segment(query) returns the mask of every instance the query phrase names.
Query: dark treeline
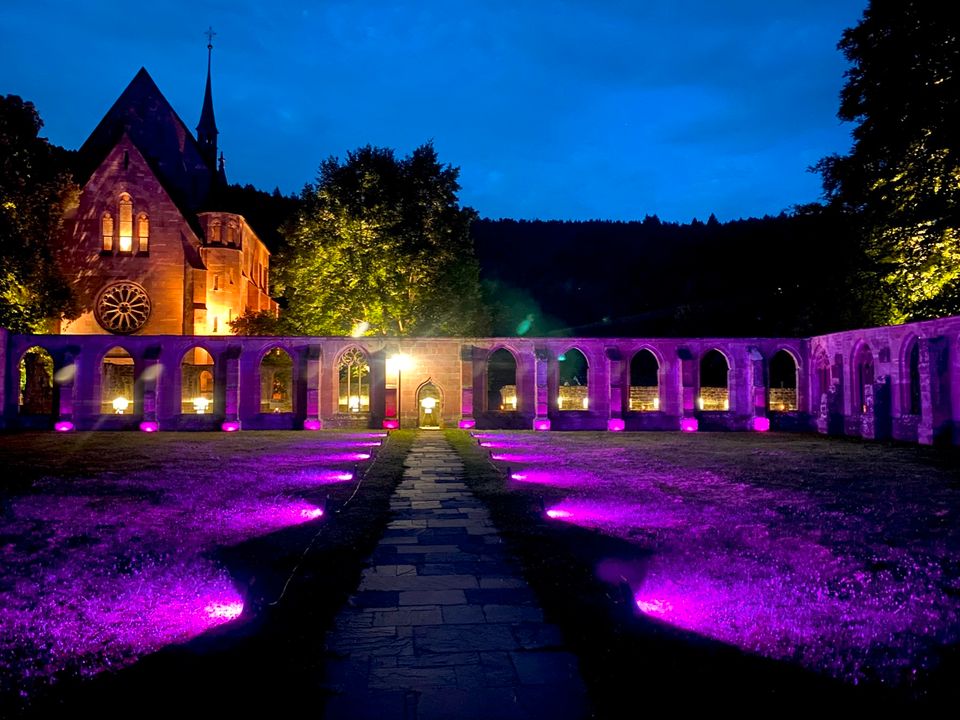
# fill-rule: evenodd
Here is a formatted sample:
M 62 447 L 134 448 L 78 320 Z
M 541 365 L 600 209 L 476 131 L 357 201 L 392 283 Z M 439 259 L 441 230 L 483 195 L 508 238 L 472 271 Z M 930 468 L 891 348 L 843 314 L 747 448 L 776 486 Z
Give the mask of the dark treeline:
M 858 260 L 857 242 L 840 217 L 819 206 L 808 206 L 793 214 L 720 223 L 713 216 L 705 223 L 678 224 L 661 222 L 654 216 L 639 222 L 478 220 L 472 228 L 487 299 L 493 313 L 495 335 L 674 336 L 802 336 L 857 326 L 862 320 L 849 279 Z

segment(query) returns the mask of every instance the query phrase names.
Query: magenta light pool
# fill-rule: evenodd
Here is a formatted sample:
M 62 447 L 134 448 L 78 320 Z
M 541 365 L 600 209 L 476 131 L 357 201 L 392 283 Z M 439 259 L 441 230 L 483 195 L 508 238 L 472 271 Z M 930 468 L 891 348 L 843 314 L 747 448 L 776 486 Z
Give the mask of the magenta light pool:
M 236 432 L 240 430 L 241 426 L 239 421 L 224 421 L 221 426 L 222 431 L 227 432 Z
M 697 418 L 688 418 L 686 417 L 681 419 L 680 424 L 680 428 L 682 432 L 686 432 L 690 433 L 697 432 L 699 424 Z
M 549 431 L 551 428 L 551 421 L 548 419 L 539 419 L 534 421 L 534 430 L 539 431 Z
M 54 426 L 55 431 L 60 432 L 69 432 L 74 430 L 74 424 L 70 421 L 57 421 Z
M 139 428 L 141 431 L 149 433 L 156 432 L 159 430 L 159 424 L 154 421 L 144 421 L 139 424 Z
M 470 429 L 475 427 L 476 421 L 472 419 L 463 419 L 459 421 L 458 425 L 460 429 Z
M 236 619 L 242 614 L 245 604 L 241 601 L 227 602 L 214 602 L 206 606 L 204 610 L 208 618 L 215 621 L 228 622 Z
M 608 420 L 607 427 L 608 431 L 615 432 L 621 432 L 625 430 L 625 423 L 623 419 L 612 418 Z
M 304 421 L 303 426 L 305 431 L 317 431 L 322 430 L 323 425 L 321 420 L 317 419 L 308 419 Z
M 751 426 L 753 430 L 759 432 L 766 432 L 770 430 L 770 419 L 766 417 L 756 417 L 752 419 Z
M 567 510 L 563 509 L 555 508 L 551 508 L 546 511 L 547 516 L 552 519 L 558 519 L 567 520 L 573 518 L 573 513 Z
M 382 421 L 382 427 L 385 429 L 392 430 L 399 429 L 400 425 L 399 420 L 395 419 L 386 419 Z

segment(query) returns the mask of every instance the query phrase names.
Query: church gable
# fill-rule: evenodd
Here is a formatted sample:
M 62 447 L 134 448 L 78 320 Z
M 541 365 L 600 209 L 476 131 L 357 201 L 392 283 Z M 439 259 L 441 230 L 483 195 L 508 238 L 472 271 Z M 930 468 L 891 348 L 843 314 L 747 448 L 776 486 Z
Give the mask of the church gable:
M 170 196 L 148 162 L 125 134 L 91 176 L 81 192 L 80 203 L 66 229 L 67 234 L 65 267 L 73 278 L 85 313 L 77 320 L 65 325 L 63 331 L 76 333 L 129 332 L 129 327 L 113 327 L 102 315 L 103 294 L 111 287 L 127 282 L 139 294 L 142 290 L 150 307 L 149 316 L 132 332 L 178 334 L 192 331 L 193 274 L 204 269 L 199 253 L 200 241 L 190 223 Z
M 79 153 L 85 173 L 92 175 L 125 134 L 138 149 L 176 203 L 187 213 L 194 213 L 203 206 L 209 196 L 215 177 L 215 168 L 206 161 L 196 140 L 161 92 L 147 71 L 141 68 L 80 149 Z

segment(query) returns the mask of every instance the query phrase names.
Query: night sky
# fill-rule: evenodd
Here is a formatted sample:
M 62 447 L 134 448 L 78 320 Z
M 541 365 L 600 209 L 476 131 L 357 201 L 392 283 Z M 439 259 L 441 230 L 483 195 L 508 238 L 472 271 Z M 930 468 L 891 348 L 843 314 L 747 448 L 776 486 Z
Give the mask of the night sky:
M 846 63 L 836 46 L 843 29 L 857 23 L 867 0 L 716 0 L 536 2 L 486 0 L 482 2 L 272 2 L 237 0 L 144 3 L 8 0 L 0 4 L 0 93 L 20 95 L 36 104 L 51 142 L 77 149 L 137 71 L 143 65 L 192 131 L 199 117 L 206 66 L 206 27 L 214 27 L 213 85 L 216 114 L 229 180 L 292 193 L 314 178 L 321 160 L 368 143 L 395 148 L 403 155 L 432 138 L 442 162 L 461 167 L 462 201 L 486 217 L 631 220 L 655 213 L 663 220 L 686 222 L 715 213 L 721 221 L 775 213 L 820 198 L 820 180 L 807 168 L 825 155 L 849 150 L 851 128 L 835 116 Z

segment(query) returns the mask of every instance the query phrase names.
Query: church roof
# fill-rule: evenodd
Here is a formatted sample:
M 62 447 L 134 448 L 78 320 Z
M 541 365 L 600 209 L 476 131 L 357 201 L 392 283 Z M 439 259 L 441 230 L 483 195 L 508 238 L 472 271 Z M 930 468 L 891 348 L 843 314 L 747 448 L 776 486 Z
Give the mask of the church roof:
M 163 95 L 145 68 L 141 68 L 82 146 L 79 153 L 83 176 L 79 179 L 84 183 L 125 133 L 141 153 L 170 196 L 188 219 L 203 207 L 209 196 L 217 170 L 206 161 L 197 141 Z

